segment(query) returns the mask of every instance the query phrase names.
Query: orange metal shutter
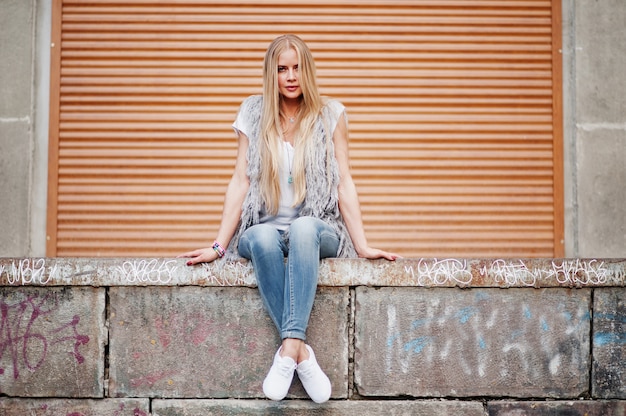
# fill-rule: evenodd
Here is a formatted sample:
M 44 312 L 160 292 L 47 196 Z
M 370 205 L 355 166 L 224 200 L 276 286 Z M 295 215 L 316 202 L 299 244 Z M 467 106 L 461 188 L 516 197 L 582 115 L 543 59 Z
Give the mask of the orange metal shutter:
M 269 1 L 153 1 L 56 0 L 53 14 L 53 48 L 49 211 L 48 222 L 48 256 L 168 256 L 210 244 L 218 228 L 224 194 L 236 153 L 236 140 L 230 126 L 244 97 L 261 91 L 261 68 L 264 51 L 272 39 L 282 33 L 298 33 L 310 46 L 316 58 L 321 93 L 340 99 L 348 108 L 352 165 L 370 244 L 411 256 L 534 257 L 563 255 L 563 242 L 560 70 L 560 2 L 547 0 L 476 0 L 402 1 L 334 0 L 285 2 Z

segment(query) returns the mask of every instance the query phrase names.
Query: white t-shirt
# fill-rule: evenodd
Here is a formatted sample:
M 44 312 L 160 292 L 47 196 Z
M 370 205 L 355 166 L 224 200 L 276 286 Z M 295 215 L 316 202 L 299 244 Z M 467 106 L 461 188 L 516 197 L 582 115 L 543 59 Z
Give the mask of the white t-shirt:
M 283 142 L 282 155 L 283 159 L 279 173 L 280 187 L 281 196 L 278 213 L 275 215 L 270 215 L 262 211 L 259 222 L 275 226 L 278 230 L 285 231 L 296 218 L 298 218 L 301 205 L 293 206 L 295 193 L 293 184 L 289 183 L 290 171 L 293 164 L 294 148 L 289 142 Z M 338 121 L 342 114 L 345 114 L 345 106 L 340 102 L 336 100 L 329 100 L 326 104 L 330 110 L 331 120 L 329 120 L 331 129 L 334 132 Z M 250 137 L 249 133 L 253 130 L 251 125 L 252 121 L 248 114 L 243 114 L 240 110 L 232 126 L 236 132 L 240 132 Z

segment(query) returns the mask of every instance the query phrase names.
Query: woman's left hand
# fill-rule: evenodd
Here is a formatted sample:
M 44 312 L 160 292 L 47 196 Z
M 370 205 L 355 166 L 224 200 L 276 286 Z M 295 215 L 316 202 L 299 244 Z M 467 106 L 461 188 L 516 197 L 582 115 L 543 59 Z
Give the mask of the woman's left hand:
M 368 247 L 366 247 L 364 251 L 358 254 L 359 258 L 374 259 L 378 259 L 383 258 L 388 260 L 393 261 L 399 258 L 403 258 L 399 254 L 388 252 L 379 249 Z

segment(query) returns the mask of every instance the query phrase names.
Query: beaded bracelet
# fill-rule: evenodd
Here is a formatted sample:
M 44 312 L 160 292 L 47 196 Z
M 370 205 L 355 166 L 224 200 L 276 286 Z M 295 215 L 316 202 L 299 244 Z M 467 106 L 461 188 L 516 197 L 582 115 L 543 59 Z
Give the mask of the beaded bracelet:
M 225 251 L 226 251 L 222 245 L 216 240 L 215 240 L 212 246 L 212 248 L 217 254 L 219 258 L 221 258 L 225 255 Z

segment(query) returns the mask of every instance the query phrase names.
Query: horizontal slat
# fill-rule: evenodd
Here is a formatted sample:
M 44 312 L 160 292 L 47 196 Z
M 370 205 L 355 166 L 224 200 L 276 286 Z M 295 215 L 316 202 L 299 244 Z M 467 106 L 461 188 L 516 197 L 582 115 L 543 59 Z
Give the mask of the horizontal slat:
M 505 8 L 509 7 L 516 8 L 549 8 L 551 3 L 547 0 L 540 1 L 534 0 L 509 0 L 494 2 L 494 0 L 446 0 L 445 4 L 439 0 L 419 0 L 422 7 L 440 7 L 444 4 L 451 8 L 470 7 L 470 6 L 481 7 L 494 7 L 494 3 L 500 7 Z M 204 0 L 133 0 L 132 4 L 139 5 L 147 5 L 152 6 L 157 5 L 170 8 L 179 5 L 188 5 L 205 6 L 209 3 L 214 6 L 231 6 L 235 5 L 239 7 L 251 4 L 251 0 L 215 0 L 208 2 Z M 407 4 L 406 0 L 344 0 L 340 3 L 350 6 L 377 7 L 405 7 Z M 69 7 L 72 5 L 79 5 L 88 9 L 96 5 L 109 5 L 116 3 L 110 0 L 91 0 L 89 4 L 85 5 L 84 0 L 64 0 L 64 4 Z M 298 4 L 312 4 L 318 7 L 323 6 L 337 6 L 338 2 L 335 0 L 303 0 Z M 279 1 L 265 1 L 263 2 L 255 2 L 258 8 L 265 6 L 272 7 L 277 6 L 282 8 L 283 2 Z

